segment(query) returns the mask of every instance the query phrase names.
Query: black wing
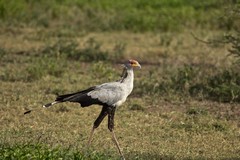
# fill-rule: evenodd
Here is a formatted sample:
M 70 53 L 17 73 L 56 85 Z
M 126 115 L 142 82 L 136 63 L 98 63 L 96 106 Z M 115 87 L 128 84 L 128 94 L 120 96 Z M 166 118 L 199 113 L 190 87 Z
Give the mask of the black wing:
M 61 95 L 58 96 L 55 101 L 60 102 L 75 102 L 80 103 L 82 107 L 91 106 L 89 105 L 96 104 L 102 105 L 105 103 L 103 103 L 97 99 L 91 98 L 93 97 L 86 95 L 90 92 L 92 91 L 97 87 L 93 87 L 89 88 L 85 90 L 69 94 Z

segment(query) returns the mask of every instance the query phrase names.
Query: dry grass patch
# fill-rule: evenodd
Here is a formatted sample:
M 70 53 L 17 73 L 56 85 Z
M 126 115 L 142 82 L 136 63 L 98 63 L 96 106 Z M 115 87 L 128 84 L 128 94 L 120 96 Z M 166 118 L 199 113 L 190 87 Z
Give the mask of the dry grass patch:
M 39 37 L 37 34 L 28 39 L 28 32 L 17 32 L 16 40 L 8 31 L 3 37 L 9 37 L 6 41 L 0 40 L 0 44 L 6 53 L 1 57 L 0 80 L 0 102 L 0 127 L 1 131 L 0 138 L 1 146 L 19 146 L 27 144 L 45 144 L 46 148 L 53 149 L 57 147 L 59 152 L 75 154 L 79 157 L 90 152 L 94 159 L 118 159 L 118 154 L 112 140 L 105 120 L 96 133 L 90 151 L 85 151 L 88 137 L 93 123 L 100 111 L 100 106 L 95 106 L 81 109 L 78 104 L 65 103 L 46 109 L 41 108 L 42 104 L 54 100 L 56 94 L 68 93 L 74 91 L 84 89 L 90 86 L 108 81 L 116 80 L 121 73 L 121 59 L 134 58 L 142 62 L 142 70 L 135 70 L 135 89 L 125 105 L 117 109 L 116 116 L 116 133 L 127 159 L 236 159 L 240 158 L 239 123 L 239 104 L 235 102 L 227 103 L 206 100 L 203 96 L 192 97 L 188 91 L 189 87 L 196 82 L 202 82 L 203 75 L 212 76 L 217 72 L 230 67 L 231 58 L 226 58 L 225 46 L 210 47 L 194 40 L 188 32 L 176 34 L 167 33 L 151 34 L 153 33 L 137 34 L 124 32 L 120 33 L 94 33 L 73 37 L 77 44 L 76 51 L 84 49 L 84 43 L 91 38 L 101 44 L 101 50 L 114 54 L 114 47 L 118 44 L 126 44 L 122 57 L 111 61 L 99 61 L 98 59 L 93 62 L 87 63 L 82 60 L 69 59 L 63 56 L 56 56 L 40 52 L 45 48 L 61 40 L 69 41 L 69 37 L 60 37 L 54 36 L 45 41 L 48 31 L 42 33 L 43 37 Z M 217 33 L 204 31 L 198 34 L 205 38 Z M 183 68 L 190 65 L 197 74 L 190 75 L 191 71 Z M 31 114 L 23 115 L 24 110 L 33 109 Z M 33 79 L 27 79 L 31 66 L 34 70 L 30 75 Z M 23 152 L 29 148 L 19 147 Z M 24 43 L 30 45 L 25 47 Z M 36 79 L 32 77 L 39 75 Z M 19 54 L 22 50 L 25 53 Z M 165 87 L 169 85 L 169 90 Z M 65 154 L 58 157 L 64 157 Z

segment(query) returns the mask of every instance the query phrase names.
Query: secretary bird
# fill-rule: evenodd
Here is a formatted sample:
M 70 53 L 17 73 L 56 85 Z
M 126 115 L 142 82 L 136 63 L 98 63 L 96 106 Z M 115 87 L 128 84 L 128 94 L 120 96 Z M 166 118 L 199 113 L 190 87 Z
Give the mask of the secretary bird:
M 81 107 L 86 107 L 95 104 L 101 105 L 102 109 L 98 117 L 95 121 L 88 141 L 88 147 L 91 143 L 92 139 L 94 132 L 94 131 L 100 124 L 104 118 L 108 115 L 108 128 L 112 134 L 112 137 L 115 144 L 122 158 L 125 159 L 118 142 L 114 132 L 114 121 L 115 109 L 126 101 L 126 99 L 133 89 L 133 84 L 134 78 L 133 67 L 137 67 L 141 68 L 141 65 L 135 60 L 129 60 L 122 66 L 124 67 L 123 72 L 121 79 L 115 82 L 104 83 L 100 85 L 94 86 L 84 90 L 74 93 L 57 96 L 56 100 L 53 102 L 42 106 L 46 108 L 47 108 L 55 104 L 61 103 L 64 102 L 76 102 L 81 104 Z

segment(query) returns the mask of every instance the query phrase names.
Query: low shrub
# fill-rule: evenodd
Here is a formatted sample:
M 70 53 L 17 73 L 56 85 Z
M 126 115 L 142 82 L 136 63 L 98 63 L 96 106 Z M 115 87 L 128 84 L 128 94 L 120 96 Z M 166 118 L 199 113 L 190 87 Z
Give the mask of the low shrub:
M 121 43 L 117 43 L 113 49 L 112 51 L 104 50 L 101 47 L 101 43 L 97 41 L 93 38 L 89 38 L 86 42 L 83 47 L 84 48 L 79 48 L 77 42 L 75 41 L 68 41 L 60 40 L 58 41 L 54 44 L 50 46 L 47 46 L 40 52 L 44 55 L 52 57 L 62 57 L 66 58 L 70 60 L 78 60 L 86 62 L 99 61 L 106 61 L 115 60 L 115 61 L 123 57 L 123 53 L 126 45 Z
M 156 94 L 164 96 L 168 96 L 177 95 L 181 97 L 193 97 L 199 99 L 203 99 L 201 98 L 222 102 L 240 102 L 240 76 L 239 72 L 238 72 L 233 69 L 227 69 L 218 72 L 214 74 L 199 74 L 201 70 L 200 68 L 195 68 L 189 65 L 186 65 L 169 74 L 170 75 L 164 74 L 167 76 L 160 79 L 155 77 L 158 75 L 151 75 L 147 76 L 140 81 L 136 83 L 136 89 L 135 94 L 141 94 L 139 95 L 148 94 L 152 95 Z
M 206 83 L 197 84 L 191 87 L 191 93 L 195 93 L 191 95 L 193 95 L 198 92 L 202 92 L 205 98 L 222 102 L 240 102 L 240 75 L 239 73 L 232 70 L 224 70 L 210 77 L 206 77 L 207 81 Z

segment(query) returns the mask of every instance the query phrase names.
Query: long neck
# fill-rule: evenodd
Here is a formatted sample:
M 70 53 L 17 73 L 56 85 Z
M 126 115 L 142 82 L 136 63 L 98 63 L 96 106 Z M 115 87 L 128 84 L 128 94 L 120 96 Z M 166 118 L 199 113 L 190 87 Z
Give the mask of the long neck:
M 133 85 L 134 77 L 133 69 L 131 68 L 124 68 L 120 82 L 123 83 L 131 85 Z

